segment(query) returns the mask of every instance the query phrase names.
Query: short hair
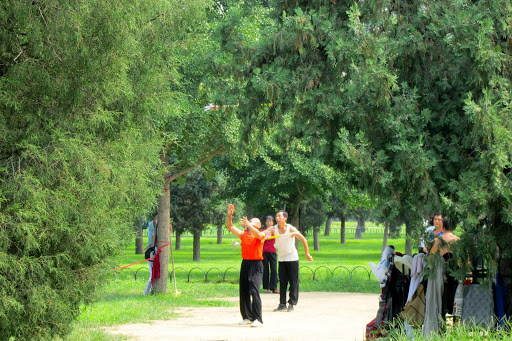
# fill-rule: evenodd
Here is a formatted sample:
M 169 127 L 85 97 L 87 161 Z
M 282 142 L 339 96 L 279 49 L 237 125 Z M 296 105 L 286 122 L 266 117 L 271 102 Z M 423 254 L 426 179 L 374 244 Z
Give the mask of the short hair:
M 443 225 L 443 228 L 447 231 L 454 231 L 456 227 L 457 226 L 450 226 L 452 225 L 449 218 L 444 216 L 443 217 L 442 221 Z
M 274 220 L 273 216 L 269 215 L 270 216 L 266 216 L 265 220 L 270 220 L 268 219 Z
M 276 213 L 282 212 L 284 217 L 287 218 L 288 218 L 288 213 L 287 212 L 283 210 L 280 210 Z

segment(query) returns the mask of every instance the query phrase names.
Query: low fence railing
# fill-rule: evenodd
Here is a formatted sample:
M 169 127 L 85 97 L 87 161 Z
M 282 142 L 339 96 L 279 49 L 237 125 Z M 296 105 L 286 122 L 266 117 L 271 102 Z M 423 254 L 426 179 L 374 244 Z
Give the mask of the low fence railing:
M 299 280 L 318 280 L 319 278 L 348 276 L 352 277 L 357 276 L 359 278 L 371 281 L 371 270 L 363 266 L 357 266 L 350 269 L 345 266 L 337 266 L 333 268 L 326 266 L 321 266 L 314 268 L 307 266 L 301 266 L 299 269 Z M 190 283 L 191 277 L 201 282 L 227 282 L 225 281 L 238 282 L 240 271 L 238 268 L 232 267 L 222 270 L 216 267 L 205 269 L 198 267 L 194 267 L 189 270 L 182 267 L 175 267 L 176 277 L 186 276 L 186 281 Z M 135 281 L 144 274 L 146 280 L 149 275 L 149 271 L 148 267 L 140 267 L 136 269 L 130 268 L 126 268 L 115 273 L 117 279 L 124 274 L 129 273 L 133 276 Z M 173 272 L 169 271 L 169 278 L 171 282 L 173 279 Z

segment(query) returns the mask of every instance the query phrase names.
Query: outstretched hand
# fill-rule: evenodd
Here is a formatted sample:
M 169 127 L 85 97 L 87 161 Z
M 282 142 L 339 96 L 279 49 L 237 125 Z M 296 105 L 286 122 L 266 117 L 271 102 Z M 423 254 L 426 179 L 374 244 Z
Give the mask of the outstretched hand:
M 250 223 L 247 217 L 245 215 L 240 221 L 242 226 L 248 227 L 248 226 Z

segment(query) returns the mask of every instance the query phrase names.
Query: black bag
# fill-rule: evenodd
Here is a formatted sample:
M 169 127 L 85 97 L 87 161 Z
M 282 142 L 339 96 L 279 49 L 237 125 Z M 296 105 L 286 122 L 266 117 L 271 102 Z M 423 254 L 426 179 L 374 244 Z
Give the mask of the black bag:
M 153 246 L 148 247 L 145 252 L 145 258 L 146 260 L 150 258 L 155 256 L 157 254 L 158 250 L 157 246 L 154 246 L 156 243 L 158 239 L 157 233 L 158 229 L 158 223 L 157 225 L 153 227 L 155 228 L 154 235 L 154 242 Z M 152 259 L 148 261 L 153 261 Z
M 155 256 L 157 252 L 157 247 L 149 247 L 145 252 L 145 258 L 146 260 L 150 258 Z M 153 261 L 152 259 L 148 261 Z

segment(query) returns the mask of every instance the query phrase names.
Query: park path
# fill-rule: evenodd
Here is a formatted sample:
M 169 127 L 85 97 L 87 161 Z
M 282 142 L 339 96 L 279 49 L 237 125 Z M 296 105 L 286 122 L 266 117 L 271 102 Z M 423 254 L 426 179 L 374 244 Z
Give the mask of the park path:
M 128 335 L 129 340 L 144 341 L 167 340 L 187 341 L 205 340 L 244 340 L 248 341 L 257 340 L 281 341 L 302 340 L 306 341 L 317 340 L 363 340 L 366 324 L 375 318 L 378 306 L 378 294 L 341 293 L 319 292 L 301 292 L 298 304 L 293 312 L 273 312 L 279 302 L 279 295 L 262 293 L 263 318 L 264 326 L 259 328 L 238 325 L 241 319 L 238 306 L 232 307 L 185 307 L 175 311 L 182 316 L 164 321 L 153 321 L 149 324 L 140 323 L 120 325 L 108 328 L 109 333 Z M 238 298 L 227 298 L 231 300 L 238 302 Z

